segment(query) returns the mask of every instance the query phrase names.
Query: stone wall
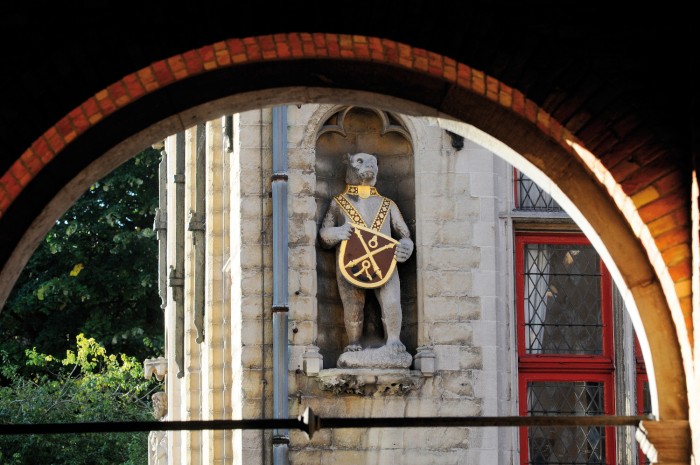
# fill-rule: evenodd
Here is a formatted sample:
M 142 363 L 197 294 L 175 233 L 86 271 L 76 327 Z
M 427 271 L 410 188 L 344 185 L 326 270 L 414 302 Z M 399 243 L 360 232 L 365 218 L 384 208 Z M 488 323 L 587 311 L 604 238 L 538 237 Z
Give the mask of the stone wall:
M 309 406 L 320 417 L 389 417 L 507 415 L 515 414 L 513 336 L 511 324 L 510 243 L 508 218 L 509 165 L 468 140 L 460 150 L 453 147 L 449 134 L 425 120 L 377 112 L 396 133 L 375 138 L 383 147 L 396 148 L 394 163 L 383 162 L 380 154 L 378 190 L 398 203 L 409 225 L 416 248 L 410 261 L 400 268 L 404 314 L 402 338 L 412 356 L 421 355 L 408 370 L 339 370 L 334 367 L 344 335 L 338 315 L 319 315 L 322 305 L 332 299 L 332 283 L 320 263 L 317 237 L 321 214 L 333 190 L 341 186 L 344 173 L 336 174 L 328 156 L 335 146 L 322 133 L 345 108 L 331 105 L 291 105 L 287 109 L 289 240 L 289 416 L 297 417 Z M 272 348 L 271 299 L 273 278 L 271 220 L 271 109 L 262 109 L 222 118 L 206 124 L 206 297 L 203 342 L 198 342 L 193 320 L 194 285 L 193 232 L 186 233 L 184 377 L 176 378 L 172 362 L 176 356 L 173 300 L 168 300 L 167 354 L 171 364 L 167 384 L 172 419 L 272 418 Z M 290 462 L 300 464 L 387 464 L 511 463 L 514 459 L 518 439 L 511 429 L 454 427 L 450 428 L 382 428 L 324 429 L 310 439 L 302 432 L 290 431 Z M 256 464 L 271 463 L 269 432 L 239 431 L 169 433 L 169 461 L 174 464 L 235 463 Z M 186 210 L 193 206 L 197 131 L 187 131 Z M 169 190 L 169 256 L 174 258 L 174 193 Z M 166 152 L 176 153 L 174 136 L 166 145 Z M 313 365 L 319 353 L 326 369 Z M 174 172 L 174 157 L 169 156 L 170 178 Z M 337 303 L 322 310 L 339 311 Z M 336 345 L 318 342 L 331 337 Z

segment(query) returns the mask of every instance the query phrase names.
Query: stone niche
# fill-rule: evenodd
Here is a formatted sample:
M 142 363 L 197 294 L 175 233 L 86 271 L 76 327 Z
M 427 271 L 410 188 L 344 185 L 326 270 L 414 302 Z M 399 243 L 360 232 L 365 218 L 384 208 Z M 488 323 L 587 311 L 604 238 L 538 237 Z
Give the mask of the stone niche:
M 376 186 L 380 194 L 390 198 L 398 205 L 415 241 L 415 185 L 413 145 L 409 133 L 399 119 L 390 113 L 374 109 L 350 106 L 342 108 L 326 120 L 318 132 L 316 147 L 316 215 L 318 231 L 332 197 L 343 190 L 345 183 L 345 158 L 347 153 L 365 152 L 375 154 L 378 161 L 378 176 Z M 317 299 L 318 317 L 317 345 L 323 358 L 323 369 L 335 368 L 337 360 L 348 342 L 343 319 L 343 307 L 337 290 L 335 263 L 335 251 L 322 248 L 317 240 L 316 246 L 317 268 Z M 411 356 L 416 354 L 417 330 L 416 251 L 410 259 L 396 267 L 401 281 L 402 326 L 400 338 Z M 381 346 L 384 340 L 384 331 L 381 320 L 381 310 L 373 291 L 368 291 L 366 296 L 363 347 L 369 348 Z

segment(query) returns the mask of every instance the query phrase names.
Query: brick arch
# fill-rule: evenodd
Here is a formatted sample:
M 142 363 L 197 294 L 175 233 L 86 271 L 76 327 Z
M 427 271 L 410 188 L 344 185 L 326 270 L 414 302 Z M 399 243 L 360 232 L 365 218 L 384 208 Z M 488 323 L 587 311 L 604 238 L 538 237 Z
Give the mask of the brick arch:
M 661 418 L 688 418 L 686 374 L 692 373 L 690 350 L 690 229 L 688 188 L 681 169 L 664 161 L 665 151 L 651 143 L 646 131 L 630 120 L 612 132 L 602 123 L 563 126 L 569 115 L 563 110 L 551 115 L 520 92 L 477 70 L 441 55 L 393 41 L 371 37 L 328 34 L 277 34 L 218 42 L 159 61 L 126 76 L 83 102 L 40 136 L 0 178 L 0 230 L 8 231 L 0 253 L 3 265 L 0 303 L 29 256 L 54 219 L 77 198 L 79 188 L 98 178 L 150 142 L 231 108 L 241 111 L 266 103 L 346 101 L 353 104 L 378 105 L 416 115 L 443 116 L 473 125 L 511 147 L 536 168 L 546 174 L 577 207 L 600 236 L 635 299 L 648 336 L 657 382 Z

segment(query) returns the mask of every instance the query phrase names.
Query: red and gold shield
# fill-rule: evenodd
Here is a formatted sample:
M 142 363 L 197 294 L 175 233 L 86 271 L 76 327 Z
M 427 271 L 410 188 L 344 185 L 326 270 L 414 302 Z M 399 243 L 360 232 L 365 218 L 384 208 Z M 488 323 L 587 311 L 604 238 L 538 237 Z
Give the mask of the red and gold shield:
M 358 287 L 365 288 L 376 288 L 386 283 L 393 273 L 396 267 L 395 250 L 398 241 L 388 236 L 363 226 L 353 224 L 353 232 L 351 238 L 341 242 L 338 259 L 341 272 L 348 282 Z

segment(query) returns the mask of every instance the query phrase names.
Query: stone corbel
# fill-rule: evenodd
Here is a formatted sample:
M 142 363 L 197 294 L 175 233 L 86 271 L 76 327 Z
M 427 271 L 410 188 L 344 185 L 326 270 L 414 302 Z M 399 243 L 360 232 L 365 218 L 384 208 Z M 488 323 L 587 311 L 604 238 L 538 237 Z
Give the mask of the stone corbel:
M 158 381 L 161 382 L 164 380 L 166 375 L 168 371 L 168 363 L 166 357 L 159 357 L 155 358 L 151 358 L 144 360 L 143 364 L 144 368 L 144 375 L 145 379 L 151 379 L 154 375 Z
M 323 368 L 323 357 L 320 353 L 320 348 L 314 345 L 308 345 L 302 357 L 303 361 L 303 370 L 307 376 L 317 376 Z
M 417 352 L 414 358 L 414 365 L 415 369 L 419 371 L 426 377 L 432 377 L 435 372 L 436 360 L 436 355 L 430 347 L 425 346 L 417 347 Z
M 636 433 L 636 438 L 640 445 L 641 450 L 652 463 L 657 463 L 667 465 L 690 465 L 691 449 L 691 438 L 689 422 L 686 420 L 673 420 L 651 421 L 645 420 L 639 423 Z

